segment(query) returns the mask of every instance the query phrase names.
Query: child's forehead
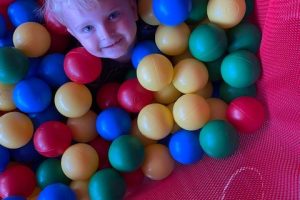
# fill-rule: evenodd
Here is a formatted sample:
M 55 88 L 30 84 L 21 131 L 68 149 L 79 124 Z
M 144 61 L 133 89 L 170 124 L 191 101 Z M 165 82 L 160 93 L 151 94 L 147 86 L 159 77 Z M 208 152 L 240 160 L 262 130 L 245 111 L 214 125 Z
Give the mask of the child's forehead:
M 73 8 L 81 10 L 92 9 L 96 7 L 97 7 L 100 9 L 104 10 L 108 7 L 102 5 L 116 5 L 120 4 L 129 3 L 129 1 L 127 0 L 72 0 L 62 1 L 60 0 L 61 4 L 61 7 L 64 8 L 72 9 Z

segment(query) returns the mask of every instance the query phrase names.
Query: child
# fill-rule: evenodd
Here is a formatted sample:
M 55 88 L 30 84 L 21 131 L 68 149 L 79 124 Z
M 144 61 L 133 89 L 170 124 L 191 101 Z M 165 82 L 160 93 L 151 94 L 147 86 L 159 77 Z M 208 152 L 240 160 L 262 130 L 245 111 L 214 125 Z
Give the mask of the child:
M 54 16 L 58 21 L 66 27 L 69 33 L 75 37 L 88 52 L 95 56 L 103 58 L 108 58 L 122 62 L 130 61 L 131 50 L 135 43 L 137 28 L 136 21 L 138 20 L 136 0 L 45 0 L 44 8 L 47 13 Z

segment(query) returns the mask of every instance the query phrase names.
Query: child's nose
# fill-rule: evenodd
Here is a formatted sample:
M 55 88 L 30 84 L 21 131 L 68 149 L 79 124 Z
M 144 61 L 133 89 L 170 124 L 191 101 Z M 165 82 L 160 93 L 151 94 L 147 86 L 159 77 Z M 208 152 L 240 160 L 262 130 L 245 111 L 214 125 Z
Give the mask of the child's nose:
M 110 37 L 112 33 L 111 30 L 111 28 L 109 26 L 103 25 L 99 27 L 98 32 L 98 37 L 102 40 L 104 40 Z

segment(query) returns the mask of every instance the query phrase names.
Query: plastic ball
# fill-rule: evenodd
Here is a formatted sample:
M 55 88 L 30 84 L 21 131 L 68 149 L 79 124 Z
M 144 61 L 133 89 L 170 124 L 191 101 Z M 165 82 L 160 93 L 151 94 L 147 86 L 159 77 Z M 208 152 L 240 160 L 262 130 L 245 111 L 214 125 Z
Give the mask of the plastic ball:
M 66 54 L 64 61 L 64 68 L 65 72 L 69 79 L 76 83 L 85 84 L 90 83 L 94 81 L 100 76 L 102 69 L 102 62 L 100 58 L 94 56 L 89 53 L 83 47 L 80 47 L 73 49 Z M 87 67 L 88 65 L 88 69 L 87 71 Z
M 71 200 L 75 200 L 77 199 L 74 191 L 68 186 L 64 184 L 60 183 L 55 183 L 50 185 L 49 185 L 41 191 L 39 196 L 38 199 L 39 200 L 52 200 L 56 199 Z
M 234 99 L 229 105 L 226 114 L 228 121 L 241 133 L 251 133 L 258 130 L 262 125 L 264 122 L 266 117 L 265 110 L 264 106 L 263 105 L 260 101 L 255 98 L 251 97 L 241 97 Z
M 139 15 L 144 22 L 150 25 L 154 26 L 159 25 L 159 22 L 155 16 L 153 12 L 152 4 L 152 0 L 140 0 L 138 3 L 138 11 Z
M 6 168 L 10 160 L 10 153 L 8 149 L 0 145 L 0 173 L 2 173 Z
M 57 159 L 47 159 L 42 162 L 41 162 L 36 171 L 36 177 L 38 185 L 41 189 L 43 189 L 49 185 L 56 183 L 62 183 L 68 185 L 70 182 L 71 181 L 63 172 L 61 164 L 61 161 Z
M 7 6 L 16 0 L 2 0 L 0 3 L 1 6 Z
M 192 32 L 189 39 L 189 48 L 192 55 L 200 61 L 209 62 L 213 61 L 219 58 L 225 53 L 227 46 L 227 38 L 226 34 L 224 30 L 211 23 L 207 23 L 207 24 L 198 25 Z
M 109 82 L 111 83 L 106 83 L 101 86 L 97 92 L 96 97 L 96 102 L 99 108 L 103 110 L 107 108 L 112 107 L 119 106 L 118 97 L 118 92 L 120 85 L 120 83 L 114 82 Z
M 61 35 L 54 32 L 49 32 L 50 34 L 51 39 L 51 43 L 47 53 L 61 53 L 65 54 L 69 49 L 72 44 L 73 40 L 72 40 L 73 38 L 69 35 Z
M 208 104 L 205 99 L 201 96 L 194 94 L 188 94 L 181 96 L 175 103 L 173 109 L 173 114 L 175 122 L 182 128 L 188 130 L 196 130 L 201 128 L 209 120 L 210 116 L 210 109 Z
M 0 110 L 3 111 L 10 111 L 15 109 L 16 107 L 13 101 L 12 95 L 15 85 L 5 85 L 0 83 Z
M 0 14 L 0 38 L 4 37 L 6 33 L 7 30 L 5 18 Z
M 125 182 L 121 175 L 115 170 L 111 168 L 106 168 L 95 173 L 91 178 L 89 184 L 89 190 L 90 198 L 93 199 L 123 199 L 126 191 L 126 187 Z
M 155 35 L 155 42 L 160 51 L 167 55 L 176 56 L 174 55 L 179 55 L 183 53 L 187 50 L 190 33 L 190 30 L 188 26 L 184 23 L 181 24 L 173 27 L 161 25 L 157 28 Z
M 21 196 L 10 196 L 3 199 L 4 200 L 26 200 L 26 198 Z
M 18 112 L 10 112 L 1 116 L 0 121 L 0 144 L 5 147 L 12 149 L 20 148 L 21 147 L 28 143 L 32 137 L 34 129 L 33 130 L 33 125 L 31 121 L 25 114 Z
M 224 58 L 224 56 L 221 56 L 221 57 L 216 60 L 215 60 L 211 62 L 206 62 L 205 65 L 208 71 L 210 81 L 214 82 L 219 81 L 223 80 L 222 79 L 221 72 L 221 65 Z
M 184 22 L 188 17 L 192 7 L 192 1 L 190 0 L 153 0 L 152 4 L 153 12 L 155 16 L 161 24 L 163 24 L 169 26 L 175 26 L 180 24 Z
M 257 92 L 256 91 L 256 86 L 257 85 L 253 84 L 247 87 L 241 88 L 236 88 L 229 85 L 224 82 L 220 85 L 220 98 L 224 100 L 224 101 L 228 103 L 232 101 L 232 100 L 241 96 L 246 96 L 255 97 Z
M 195 92 L 195 94 L 199 95 L 206 99 L 207 98 L 211 97 L 213 93 L 213 85 L 211 81 L 208 81 L 206 85 L 202 88 Z
M 246 12 L 244 18 L 249 16 L 253 13 L 255 5 L 255 1 L 251 0 L 245 0 L 246 4 Z
M 71 145 L 72 137 L 72 133 L 69 127 L 63 123 L 62 122 L 54 121 L 48 121 L 39 126 L 37 130 L 35 131 L 34 136 L 34 145 L 37 151 L 42 155 L 46 157 L 56 157 L 62 155 L 65 150 Z
M 27 200 L 37 200 L 40 192 L 42 190 L 38 187 L 37 186 L 29 197 L 27 197 Z
M 45 25 L 50 32 L 52 32 L 62 35 L 69 35 L 69 32 L 66 30 L 68 29 L 56 20 L 55 16 L 51 15 L 49 12 L 45 12 L 44 17 L 45 21 Z
M 141 85 L 145 88 L 151 91 L 158 91 L 169 85 L 171 83 L 173 76 L 173 66 L 169 59 L 162 55 L 158 54 L 152 54 L 143 58 L 140 62 L 137 69 L 137 77 Z
M 197 91 L 202 88 L 207 84 L 208 80 L 208 73 L 207 69 L 203 63 L 197 60 L 192 58 L 188 58 L 181 61 L 177 64 L 175 65 L 174 70 L 174 75 L 173 80 L 172 82 L 176 89 L 183 93 L 192 93 Z
M 196 0 L 192 0 L 192 10 L 190 11 L 188 19 L 187 19 L 189 22 L 196 23 L 202 20 L 206 17 L 207 13 L 207 8 L 208 0 L 200 0 L 202 1 Z
M 13 100 L 17 108 L 23 112 L 27 113 L 31 113 L 40 112 L 46 109 L 50 104 L 52 100 L 52 93 L 50 88 L 47 83 L 46 84 L 43 80 L 36 78 L 29 78 L 21 81 L 16 85 L 13 91 Z
M 228 51 L 231 52 L 242 49 L 251 51 L 253 53 L 257 53 L 258 49 L 259 49 L 262 36 L 262 34 L 258 27 L 256 25 L 249 23 L 242 23 L 235 27 L 234 27 L 227 32 L 228 38 Z
M 77 199 L 82 200 L 88 200 L 90 199 L 88 191 L 88 181 L 72 181 L 70 184 L 70 188 L 75 192 Z
M 92 95 L 89 89 L 84 85 L 73 82 L 69 82 L 64 84 L 56 91 L 56 92 L 54 100 L 57 110 L 63 115 L 67 117 L 73 118 L 82 116 L 88 112 L 92 104 Z
M 207 123 L 200 131 L 199 139 L 201 147 L 208 156 L 215 158 L 224 158 L 229 156 L 233 154 L 238 147 L 239 139 L 236 131 L 234 127 L 229 123 L 223 120 L 212 120 Z
M 71 129 L 72 133 L 72 137 L 74 141 L 79 142 L 89 142 L 96 138 L 98 135 L 95 124 L 96 124 L 96 122 L 97 114 L 93 111 L 91 110 L 87 112 L 87 113 L 80 117 L 76 118 L 68 118 L 67 123 L 68 127 Z
M 8 31 L 7 31 L 5 35 L 2 37 L 0 37 L 0 47 L 11 47 L 15 46 L 13 44 L 13 39 L 12 41 L 13 36 L 13 32 L 10 30 Z
M 0 77 L 0 82 L 4 84 L 14 84 L 18 82 L 23 78 L 24 78 L 29 68 L 29 62 L 26 56 L 19 50 L 15 48 L 9 47 L 2 47 L 4 48 L 0 48 L 0 72 L 1 70 Z
M 44 57 L 41 62 L 38 69 L 38 76 L 45 81 L 53 88 L 57 88 L 65 83 L 69 81 L 66 75 L 65 74 L 63 65 L 64 61 L 64 55 L 59 53 L 52 53 L 54 54 L 49 54 Z
M 261 67 L 259 59 L 254 54 L 249 51 L 243 50 L 238 50 L 227 55 L 223 60 L 221 66 L 221 74 L 223 78 L 226 83 L 233 87 L 240 88 L 247 87 L 253 84 L 257 81 L 261 74 Z
M 189 58 L 193 58 L 193 57 L 188 49 L 186 51 L 179 55 L 175 56 L 174 55 L 171 59 L 174 66 L 175 65 L 177 64 L 182 60 Z
M 218 120 L 216 119 L 222 120 L 226 120 L 226 111 L 228 107 L 228 105 L 222 100 L 218 98 L 208 98 L 206 100 L 209 105 L 211 111 L 210 120 Z
M 243 18 L 245 14 L 246 10 L 246 5 L 245 0 L 231 0 L 227 1 L 219 0 L 209 0 L 207 7 L 207 15 L 209 20 L 213 23 L 218 25 L 219 27 L 224 28 L 230 28 L 238 24 Z
M 108 155 L 109 159 L 110 162 L 113 167 L 119 171 L 126 172 L 131 172 L 137 170 L 142 164 L 144 160 L 144 148 L 143 144 L 139 141 L 139 139 L 131 135 L 124 135 L 115 139 L 110 146 Z
M 136 78 L 134 79 L 130 79 L 122 83 L 118 91 L 118 101 L 119 103 L 122 107 L 123 108 L 129 112 L 137 113 L 144 107 L 152 102 L 154 98 L 154 95 L 152 91 L 147 90 L 143 87 L 142 86 Z
M 166 105 L 174 102 L 183 94 L 175 88 L 173 84 L 169 84 L 169 85 L 165 87 L 161 90 L 154 93 L 154 98 L 157 103 L 166 104 Z
M 155 140 L 158 140 L 163 138 L 170 134 L 171 131 L 173 126 L 173 119 L 172 114 L 169 109 L 165 106 L 161 104 L 154 103 L 146 106 L 141 110 L 139 114 L 137 119 L 138 125 L 138 127 L 141 133 L 148 138 Z
M 171 133 L 174 133 L 180 129 L 181 129 L 175 121 L 174 119 L 173 129 L 172 127 Z M 171 111 L 169 112 L 173 113 L 173 108 L 175 103 L 170 103 L 172 104 L 167 105 L 167 108 Z
M 116 107 L 112 107 L 104 110 L 99 114 L 96 120 L 96 127 L 98 134 L 106 140 L 111 141 L 122 135 L 129 134 L 131 127 L 131 120 L 129 114 L 124 110 L 120 108 Z
M 204 153 L 199 143 L 198 134 L 190 131 L 184 130 L 179 130 L 172 135 L 168 145 L 169 147 L 170 153 L 173 158 L 173 159 L 182 164 L 192 164 L 202 159 Z
M 5 171 L 0 174 L 0 197 L 3 198 L 10 197 L 8 196 L 18 195 L 22 196 L 27 197 L 32 193 L 36 185 L 36 181 L 34 172 L 28 167 L 24 165 L 16 164 L 17 165 L 12 165 L 8 167 Z
M 99 161 L 97 153 L 95 149 L 89 145 L 84 143 L 78 143 L 69 147 L 63 154 L 61 159 L 61 163 L 62 169 L 65 175 L 71 179 L 74 180 L 88 180 L 96 171 L 98 167 Z
M 99 169 L 110 167 L 110 164 L 108 158 L 108 154 L 110 143 L 102 138 L 102 137 L 99 136 L 90 142 L 89 143 L 96 151 L 98 155 L 99 161 Z
M 31 57 L 38 57 L 44 55 L 48 50 L 50 46 L 51 42 L 51 38 L 49 33 L 46 28 L 42 25 L 38 23 L 34 22 L 26 22 L 17 27 L 14 32 L 13 37 L 13 42 L 15 47 L 23 52 L 26 56 Z
M 144 146 L 148 146 L 147 145 L 156 143 L 156 140 L 153 140 L 146 137 L 141 133 L 138 127 L 137 120 L 137 118 L 133 120 L 132 121 L 131 135 L 132 135 L 139 139 L 139 140 Z
M 146 41 L 142 41 L 136 44 L 133 49 L 132 52 L 131 60 L 134 67 L 137 68 L 141 60 L 146 56 L 152 54 L 160 53 L 160 51 L 156 45 L 154 41 L 150 40 L 144 40 Z
M 160 180 L 164 179 L 169 176 L 172 172 L 175 166 L 175 162 L 172 158 L 167 147 L 161 144 L 154 144 L 147 146 L 145 149 L 145 158 L 144 162 L 142 166 L 142 170 L 145 176 L 151 179 L 152 180 Z

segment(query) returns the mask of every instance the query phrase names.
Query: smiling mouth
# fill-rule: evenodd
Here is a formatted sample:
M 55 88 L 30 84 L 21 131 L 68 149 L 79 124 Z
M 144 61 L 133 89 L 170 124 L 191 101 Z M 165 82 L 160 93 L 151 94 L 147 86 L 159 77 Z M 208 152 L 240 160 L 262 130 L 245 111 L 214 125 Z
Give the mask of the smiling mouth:
M 107 46 L 101 47 L 101 49 L 105 49 L 113 47 L 120 43 L 122 39 L 120 39 L 115 42 Z

